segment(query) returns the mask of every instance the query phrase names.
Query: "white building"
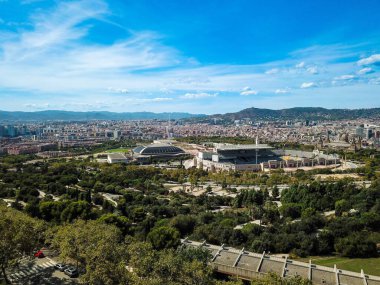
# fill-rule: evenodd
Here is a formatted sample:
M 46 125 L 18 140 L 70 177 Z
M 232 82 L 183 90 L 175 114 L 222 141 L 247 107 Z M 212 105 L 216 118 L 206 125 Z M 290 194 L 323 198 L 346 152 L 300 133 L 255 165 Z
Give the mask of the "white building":
M 118 163 L 127 163 L 128 161 L 128 159 L 121 153 L 110 153 L 112 154 L 108 154 L 107 158 L 107 162 L 111 164 Z

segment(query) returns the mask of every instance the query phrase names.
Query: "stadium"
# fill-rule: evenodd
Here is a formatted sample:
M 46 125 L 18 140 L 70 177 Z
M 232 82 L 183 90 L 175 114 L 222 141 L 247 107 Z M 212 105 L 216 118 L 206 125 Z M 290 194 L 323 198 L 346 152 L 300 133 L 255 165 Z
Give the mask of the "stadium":
M 340 158 L 335 154 L 329 155 L 317 150 L 311 152 L 305 151 L 294 150 L 276 149 L 266 144 L 233 145 L 231 144 L 215 144 L 214 149 L 209 152 L 199 152 L 196 158 L 197 166 L 199 168 L 210 171 L 227 170 L 239 170 L 262 171 L 271 169 L 288 168 L 313 167 L 316 166 L 332 166 L 340 164 Z
M 184 157 L 187 155 L 184 150 L 178 147 L 174 146 L 170 144 L 155 143 L 150 145 L 142 146 L 138 146 L 132 150 L 132 154 L 134 159 L 140 162 L 147 162 L 153 159 L 158 160 L 169 160 L 175 158 L 179 158 Z

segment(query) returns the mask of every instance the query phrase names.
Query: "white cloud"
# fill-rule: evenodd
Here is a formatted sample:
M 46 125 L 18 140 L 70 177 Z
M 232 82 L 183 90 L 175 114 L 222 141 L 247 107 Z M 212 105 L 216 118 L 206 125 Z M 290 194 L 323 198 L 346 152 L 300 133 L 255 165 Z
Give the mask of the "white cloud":
M 125 94 L 129 93 L 127 89 L 123 88 L 116 88 L 110 87 L 106 89 L 110 91 L 112 91 L 110 92 Z
M 372 64 L 376 65 L 380 65 L 380 54 L 374 54 L 366 58 L 364 58 L 358 61 L 358 65 L 372 65 Z
M 254 90 L 251 90 L 247 91 L 243 91 L 239 94 L 243 96 L 256 95 L 258 94 L 258 91 Z
M 51 104 L 47 103 L 40 104 L 28 103 L 23 105 L 25 106 L 25 107 L 29 109 L 35 109 L 39 110 L 48 109 L 52 107 Z
M 141 99 L 139 99 L 143 102 L 163 102 L 172 101 L 173 99 L 174 98 L 164 97 L 159 97 L 155 98 Z
M 182 78 L 178 78 L 177 81 L 179 83 L 183 83 L 192 85 L 196 86 L 209 83 L 211 81 L 207 78 L 199 77 L 180 77 Z
M 342 75 L 340 76 L 334 77 L 334 80 L 352 80 L 356 78 L 356 76 L 352 75 Z
M 79 24 L 89 19 L 99 19 L 108 12 L 107 4 L 99 0 L 89 1 L 83 0 L 75 2 L 62 2 L 57 6 L 55 10 L 33 15 L 31 25 L 35 28 L 30 31 L 24 31 L 18 34 L 18 40 L 10 43 L 4 43 L 3 47 L 5 60 L 14 60 L 17 62 L 28 59 L 31 60 L 42 54 L 57 48 L 63 45 L 67 46 L 75 40 L 79 39 L 88 33 L 88 26 L 79 26 Z
M 258 91 L 256 90 L 251 89 L 253 88 L 246 86 L 248 87 L 244 87 L 240 93 L 240 95 L 245 96 L 253 95 L 257 95 L 258 93 Z
M 207 65 L 182 56 L 180 51 L 163 44 L 160 35 L 153 32 L 139 31 L 129 31 L 127 27 L 122 27 L 128 36 L 112 41 L 112 35 L 121 33 L 110 33 L 106 43 L 98 43 L 91 41 L 94 30 L 100 24 L 111 30 L 118 25 L 108 20 L 113 13 L 104 0 L 72 0 L 68 1 L 50 1 L 54 6 L 48 10 L 42 7 L 31 13 L 22 28 L 10 29 L 5 26 L 0 26 L 0 66 L 1 108 L 18 108 L 27 102 L 33 104 L 37 103 L 43 105 L 47 100 L 53 104 L 64 95 L 66 100 L 75 102 L 69 106 L 81 106 L 87 102 L 90 109 L 94 97 L 104 102 L 131 98 L 127 104 L 142 104 L 152 102 L 170 102 L 190 108 L 191 102 L 183 103 L 179 98 L 191 99 L 216 97 L 223 92 L 227 96 L 219 96 L 218 100 L 210 100 L 217 106 L 221 101 L 226 102 L 221 108 L 228 109 L 230 104 L 238 104 L 235 96 L 237 90 L 242 96 L 255 95 L 262 92 L 281 94 L 290 93 L 286 88 L 274 89 L 278 86 L 298 86 L 303 82 L 300 88 L 308 88 L 317 86 L 327 88 L 332 86 L 331 79 L 341 75 L 356 72 L 353 67 L 357 60 L 345 61 L 340 59 L 355 58 L 365 49 L 342 45 L 322 45 L 291 52 L 287 58 L 273 62 L 241 65 L 223 64 Z M 339 87 L 344 84 L 357 85 L 360 81 L 347 79 L 338 82 Z M 109 104 L 110 108 L 124 110 L 119 103 Z M 293 88 L 290 95 L 276 97 L 287 98 L 296 93 L 299 88 Z M 253 81 L 255 90 L 249 87 L 241 90 L 241 86 L 249 86 Z M 250 101 L 249 97 L 239 97 L 240 101 Z M 164 104 L 146 104 L 150 106 L 159 106 Z M 138 98 L 142 95 L 154 98 Z M 8 100 L 4 98 L 18 98 L 15 100 Z M 316 76 L 310 76 L 316 72 L 320 73 Z M 106 86 L 113 86 L 107 91 Z M 31 94 L 20 96 L 16 94 Z
M 370 84 L 379 85 L 380 85 L 380 77 L 376 78 L 374 78 L 369 81 Z
M 373 69 L 369 67 L 367 67 L 360 69 L 357 73 L 357 74 L 362 75 L 372 73 L 375 71 Z
M 52 93 L 59 92 L 73 92 L 82 93 L 104 90 L 101 86 L 127 85 L 125 89 L 136 83 L 134 79 L 129 79 L 133 71 L 178 65 L 181 61 L 177 51 L 161 44 L 159 36 L 151 32 L 133 32 L 132 36 L 107 45 L 96 44 L 83 40 L 89 33 L 92 26 L 101 21 L 109 14 L 107 5 L 102 0 L 83 0 L 81 1 L 58 2 L 54 9 L 48 10 L 39 10 L 38 14 L 31 15 L 30 29 L 24 29 L 13 33 L 9 32 L 2 34 L 0 28 L 0 85 L 4 88 L 21 89 Z M 95 20 L 95 24 L 89 25 L 85 23 L 90 20 Z
M 198 99 L 209 98 L 213 98 L 218 96 L 218 93 L 208 93 L 205 92 L 201 93 L 187 93 L 179 98 L 188 99 Z
M 303 61 L 295 65 L 296 68 L 304 68 L 305 66 L 305 62 Z
M 318 72 L 319 72 L 317 67 L 313 66 L 307 68 L 307 72 L 311 74 L 318 74 Z
M 166 94 L 170 94 L 174 93 L 174 91 L 168 88 L 164 87 L 163 87 L 159 89 L 159 91 Z
M 300 88 L 307 89 L 305 88 L 310 88 L 317 87 L 317 84 L 313 82 L 305 82 L 301 84 Z
M 265 74 L 266 74 L 270 75 L 279 73 L 280 70 L 278 68 L 274 68 L 272 69 L 271 69 L 265 72 Z
M 174 99 L 169 97 L 158 97 L 154 98 L 127 98 L 124 100 L 117 102 L 113 102 L 113 105 L 117 105 L 119 107 L 123 106 L 136 105 L 140 105 L 149 106 L 149 103 L 161 103 L 170 102 L 174 101 Z
M 276 89 L 275 92 L 277 94 L 286 94 L 290 93 L 290 89 L 289 88 L 286 88 L 282 89 Z

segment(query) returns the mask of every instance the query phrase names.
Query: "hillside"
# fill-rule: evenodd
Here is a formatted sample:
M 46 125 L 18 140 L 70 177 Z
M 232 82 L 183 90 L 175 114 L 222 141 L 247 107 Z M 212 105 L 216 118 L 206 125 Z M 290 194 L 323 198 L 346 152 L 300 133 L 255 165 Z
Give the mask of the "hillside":
M 362 109 L 328 109 L 317 107 L 297 107 L 295 108 L 277 110 L 253 108 L 249 108 L 233 113 L 219 114 L 208 116 L 207 119 L 222 119 L 228 121 L 238 120 L 247 118 L 251 120 L 300 120 L 342 120 L 346 119 L 369 118 L 380 118 L 380 108 Z

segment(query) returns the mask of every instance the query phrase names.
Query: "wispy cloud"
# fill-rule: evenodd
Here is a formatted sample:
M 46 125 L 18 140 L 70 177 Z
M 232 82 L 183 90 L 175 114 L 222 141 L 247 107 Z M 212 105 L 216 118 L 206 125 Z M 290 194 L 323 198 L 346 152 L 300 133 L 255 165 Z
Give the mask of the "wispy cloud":
M 111 92 L 116 93 L 127 94 L 128 92 L 128 90 L 124 88 L 120 88 L 108 87 L 107 90 Z
M 45 92 L 56 92 L 74 90 L 84 92 L 93 89 L 100 89 L 102 85 L 111 85 L 112 82 L 124 80 L 135 71 L 177 65 L 181 60 L 177 51 L 160 43 L 160 38 L 156 33 L 143 31 L 134 33 L 129 37 L 107 45 L 95 44 L 85 40 L 92 26 L 84 23 L 89 20 L 102 21 L 110 13 L 106 4 L 100 0 L 83 0 L 79 1 L 61 2 L 53 9 L 48 11 L 40 11 L 31 16 L 32 29 L 22 31 L 6 38 L 0 43 L 0 85 L 4 87 L 34 90 Z
M 335 77 L 334 76 L 334 80 L 352 80 L 356 78 L 356 76 L 354 75 L 346 74 L 348 75 L 343 75 Z
M 209 98 L 213 98 L 218 96 L 218 93 L 208 93 L 202 92 L 204 93 L 187 93 L 179 98 L 188 99 L 198 99 Z
M 373 78 L 369 80 L 369 83 L 372 84 L 376 85 L 380 85 L 380 77 L 376 77 L 378 78 Z
M 10 28 L 6 25 L 0 25 L 0 86 L 2 99 L 8 96 L 13 98 L 15 94 L 21 94 L 18 101 L 2 100 L 2 106 L 24 106 L 24 104 L 39 104 L 45 108 L 60 107 L 52 104 L 62 97 L 71 102 L 61 108 L 104 108 L 126 108 L 130 105 L 156 105 L 181 103 L 184 109 L 197 101 L 194 99 L 223 102 L 226 106 L 242 104 L 252 104 L 253 100 L 263 102 L 268 94 L 277 98 L 291 97 L 295 94 L 309 98 L 308 94 L 320 90 L 336 90 L 344 85 L 370 86 L 373 90 L 377 90 L 378 66 L 380 62 L 380 54 L 373 54 L 365 58 L 359 58 L 363 54 L 368 54 L 364 43 L 354 45 L 340 44 L 311 46 L 290 52 L 287 57 L 276 61 L 254 64 L 205 64 L 192 57 L 184 56 L 179 50 L 164 43 L 164 36 L 154 31 L 131 31 L 126 27 L 122 27 L 124 35 L 113 38 L 110 35 L 106 42 L 96 42 L 92 37 L 98 32 L 96 28 L 100 23 L 110 29 L 120 29 L 119 24 L 113 22 L 111 7 L 104 0 L 73 0 L 71 1 L 56 1 L 54 5 L 46 9 L 31 10 L 27 23 L 21 28 Z M 125 105 L 115 102 L 120 99 L 124 100 Z M 93 103 L 94 99 L 99 100 L 99 104 Z M 239 100 L 235 99 L 240 93 Z M 319 87 L 309 91 L 313 87 Z M 114 103 L 108 103 L 115 99 Z
M 366 58 L 364 58 L 358 61 L 358 65 L 370 65 L 374 64 L 376 65 L 380 65 L 380 54 L 374 54 Z
M 240 95 L 245 96 L 253 95 L 257 95 L 258 93 L 258 91 L 256 90 L 254 90 L 250 87 L 244 87 L 242 91 L 241 90 Z
M 373 69 L 369 67 L 366 67 L 361 69 L 356 73 L 360 75 L 369 74 L 375 72 Z
M 314 82 L 305 82 L 301 84 L 300 88 L 304 89 L 316 87 L 319 86 Z
M 154 98 L 138 99 L 131 100 L 134 101 L 143 103 L 156 102 L 164 102 L 173 101 L 173 98 L 165 97 L 156 97 L 158 98 Z
M 288 88 L 284 88 L 280 89 L 276 89 L 275 91 L 275 94 L 286 94 L 290 93 L 290 89 Z
M 318 68 L 316 66 L 312 66 L 307 68 L 307 72 L 311 74 L 318 74 L 319 72 L 318 73 Z
M 269 75 L 276 74 L 280 72 L 280 69 L 278 68 L 273 68 L 269 70 L 265 72 L 265 73 Z

